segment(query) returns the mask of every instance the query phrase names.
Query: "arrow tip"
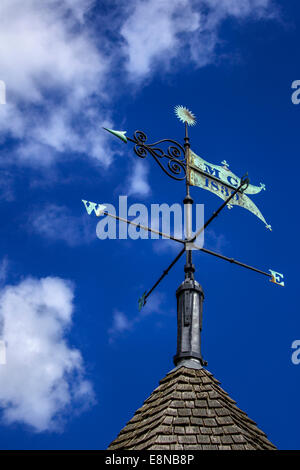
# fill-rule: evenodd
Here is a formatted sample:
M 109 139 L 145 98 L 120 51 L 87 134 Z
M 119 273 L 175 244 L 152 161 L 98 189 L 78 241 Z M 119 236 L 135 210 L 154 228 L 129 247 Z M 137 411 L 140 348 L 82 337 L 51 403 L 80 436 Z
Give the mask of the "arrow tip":
M 115 136 L 122 140 L 125 143 L 127 143 L 127 137 L 125 135 L 127 131 L 118 131 L 110 129 L 103 127 L 103 129 L 104 129 Z

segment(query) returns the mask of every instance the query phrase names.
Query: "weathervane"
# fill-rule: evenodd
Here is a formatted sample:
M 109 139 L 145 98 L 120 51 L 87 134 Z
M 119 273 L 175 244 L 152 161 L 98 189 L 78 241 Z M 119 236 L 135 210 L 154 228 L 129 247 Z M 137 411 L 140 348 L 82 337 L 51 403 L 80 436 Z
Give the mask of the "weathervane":
M 199 367 L 208 364 L 202 359 L 200 344 L 200 333 L 202 329 L 202 309 L 204 294 L 200 285 L 194 278 L 195 267 L 192 261 L 192 249 L 198 250 L 237 265 L 269 277 L 270 281 L 284 287 L 283 275 L 275 271 L 266 272 L 236 260 L 196 245 L 197 238 L 218 215 L 226 205 L 230 209 L 236 204 L 250 211 L 265 223 L 267 229 L 271 230 L 271 225 L 268 224 L 260 211 L 247 194 L 256 194 L 265 189 L 265 185 L 261 183 L 257 186 L 251 185 L 247 174 L 240 178 L 231 171 L 227 162 L 223 160 L 221 166 L 212 164 L 195 154 L 190 148 L 190 141 L 187 127 L 196 125 L 196 118 L 190 110 L 183 106 L 175 106 L 175 114 L 185 126 L 185 133 L 183 145 L 172 139 L 163 139 L 149 145 L 146 134 L 140 130 L 135 131 L 132 138 L 126 136 L 127 131 L 119 131 L 103 128 L 126 143 L 130 140 L 134 145 L 134 153 L 141 158 L 151 155 L 163 171 L 171 178 L 178 181 L 186 181 L 186 193 L 183 202 L 185 208 L 186 226 L 186 239 L 180 239 L 134 222 L 109 213 L 105 210 L 106 206 L 99 204 L 96 211 L 97 204 L 83 200 L 89 215 L 94 209 L 97 216 L 108 216 L 172 240 L 183 246 L 175 258 L 149 290 L 145 291 L 138 301 L 139 309 L 143 307 L 151 294 L 185 252 L 186 258 L 184 269 L 186 278 L 176 291 L 177 301 L 178 328 L 177 341 L 177 353 L 174 359 L 175 366 L 184 362 L 193 360 L 193 366 L 197 363 Z M 192 233 L 192 208 L 193 200 L 190 194 L 190 186 L 196 186 L 214 193 L 224 201 L 221 205 L 195 234 Z

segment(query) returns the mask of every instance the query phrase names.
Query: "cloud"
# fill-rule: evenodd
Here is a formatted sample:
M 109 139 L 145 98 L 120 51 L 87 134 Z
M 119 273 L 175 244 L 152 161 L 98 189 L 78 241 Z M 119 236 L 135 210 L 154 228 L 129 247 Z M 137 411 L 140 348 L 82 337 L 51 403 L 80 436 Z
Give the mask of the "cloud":
M 37 0 L 2 0 L 0 7 L 0 16 L 2 20 L 0 35 L 0 50 L 1 78 L 6 83 L 7 93 L 6 99 L 7 104 L 0 107 L 0 135 L 8 135 L 16 140 L 17 147 L 13 157 L 24 163 L 30 163 L 31 157 L 34 164 L 51 164 L 65 152 L 87 153 L 100 161 L 106 162 L 110 155 L 105 136 L 100 136 L 100 124 L 107 120 L 108 113 L 104 91 L 105 78 L 109 67 L 109 59 L 98 48 L 86 14 L 96 2 L 89 0 L 45 0 L 41 2 Z
M 0 106 L 0 139 L 13 138 L 14 144 L 9 154 L 1 157 L 4 165 L 15 163 L 38 166 L 53 165 L 58 159 L 88 156 L 107 167 L 114 158 L 109 137 L 99 129 L 101 125 L 113 126 L 110 109 L 114 106 L 114 92 L 125 86 L 128 94 L 128 81 L 142 82 L 157 72 L 172 71 L 175 64 L 202 67 L 215 60 L 217 46 L 220 42 L 219 34 L 220 24 L 229 17 L 237 20 L 275 18 L 272 0 L 174 0 L 170 2 L 159 0 L 134 0 L 129 4 L 123 0 L 104 11 L 95 0 L 10 0 L 1 0 L 0 15 L 2 19 L 0 35 L 0 79 L 6 83 L 8 104 Z M 141 182 L 140 187 L 132 189 L 144 194 L 149 191 L 147 184 Z
M 159 239 L 161 240 L 157 240 L 153 241 L 153 251 L 157 254 L 161 255 L 162 254 L 169 253 L 170 255 L 174 255 L 176 254 L 182 249 L 183 245 L 175 241 L 166 239 Z
M 68 345 L 65 336 L 71 325 L 73 310 L 73 287 L 69 282 L 59 278 L 49 277 L 41 279 L 28 278 L 15 286 L 7 286 L 0 292 L 0 318 L 2 326 L 2 336 L 7 346 L 7 364 L 0 367 L 0 407 L 3 421 L 8 424 L 17 423 L 23 423 L 30 426 L 35 431 L 39 432 L 48 430 L 53 431 L 61 429 L 63 421 L 72 410 L 72 406 L 76 406 L 77 411 L 84 405 L 91 405 L 94 401 L 94 393 L 91 383 L 85 379 L 84 363 L 80 351 Z
M 159 314 L 163 314 L 166 312 L 163 308 L 163 302 L 164 304 L 166 298 L 164 293 L 160 292 L 154 292 L 147 300 L 146 304 L 141 311 L 141 315 L 140 313 L 141 318 L 145 317 L 154 313 Z
M 10 202 L 14 200 L 13 179 L 12 175 L 7 171 L 2 169 L 1 171 L 0 178 L 0 200 L 4 200 L 8 202 Z
M 1 26 L 0 35 L 0 80 L 4 80 L 7 90 L 6 105 L 0 105 L 0 140 L 12 138 L 10 153 L 0 157 L 2 165 L 19 164 L 37 167 L 53 165 L 62 159 L 80 158 L 87 155 L 97 163 L 108 167 L 112 161 L 114 154 L 112 150 L 110 137 L 101 130 L 101 126 L 113 127 L 111 110 L 115 105 L 114 100 L 123 88 L 127 93 L 136 92 L 137 87 L 131 88 L 127 84 L 144 83 L 156 73 L 170 72 L 181 66 L 202 67 L 215 61 L 220 38 L 220 26 L 228 17 L 238 21 L 250 19 L 257 20 L 274 18 L 277 13 L 271 0 L 174 0 L 170 2 L 159 0 L 134 0 L 129 4 L 123 0 L 105 10 L 93 0 L 2 0 L 0 7 Z M 134 184 L 132 191 L 142 195 L 149 193 L 149 185 L 142 180 Z
M 128 188 L 127 192 L 128 196 L 134 195 L 137 196 L 147 196 L 150 194 L 151 190 L 147 177 L 148 175 L 148 169 L 147 165 L 143 162 L 138 160 L 134 164 L 130 176 L 128 180 Z
M 78 1 L 72 6 L 71 2 L 64 0 L 60 1 L 48 0 L 41 2 L 37 0 L 2 0 L 0 8 L 0 14 L 3 19 L 0 35 L 1 43 L 6 39 L 5 46 L 1 48 L 1 74 L 7 86 L 7 101 L 10 101 L 9 97 L 18 98 L 23 101 L 28 101 L 38 104 L 42 101 L 47 100 L 46 91 L 47 87 L 54 89 L 61 86 L 67 86 L 71 95 L 70 100 L 85 98 L 95 86 L 99 75 L 103 71 L 105 64 L 84 27 L 82 29 L 76 28 L 78 16 L 83 20 L 86 9 L 92 2 L 83 0 L 81 7 Z
M 219 21 L 223 19 L 229 15 L 238 18 L 253 17 L 254 19 L 267 18 L 274 18 L 276 11 L 274 4 L 271 0 L 204 0 L 204 2 L 210 9 L 211 14 Z M 216 20 L 212 22 L 216 24 Z
M 7 276 L 9 264 L 8 257 L 6 256 L 4 256 L 2 260 L 0 262 L 0 286 L 4 283 L 5 283 Z
M 271 0 L 175 0 L 168 2 L 161 0 L 146 0 L 142 1 L 136 0 L 131 8 L 131 13 L 127 18 L 121 29 L 121 34 L 125 40 L 124 51 L 127 56 L 126 66 L 130 79 L 134 81 L 147 77 L 155 72 L 170 71 L 175 64 L 174 58 L 178 64 L 189 63 L 197 67 L 203 67 L 215 60 L 216 48 L 220 41 L 219 36 L 219 28 L 222 22 L 228 18 L 233 18 L 237 20 L 252 19 L 275 18 L 275 9 Z
M 113 320 L 112 325 L 109 329 L 108 332 L 109 338 L 109 342 L 112 343 L 118 335 L 122 334 L 123 333 L 132 329 L 134 322 L 135 321 L 130 321 L 126 315 L 123 312 L 116 310 L 113 313 Z
M 53 204 L 48 204 L 32 214 L 29 218 L 27 229 L 34 232 L 50 241 L 62 241 L 72 247 L 84 244 L 89 243 L 95 239 L 95 227 L 90 225 L 88 216 L 85 214 L 80 217 L 73 216 L 67 207 Z
M 124 313 L 116 309 L 113 313 L 113 317 L 112 326 L 108 330 L 109 343 L 114 343 L 116 339 L 126 332 L 131 331 L 135 328 L 135 326 L 148 316 L 152 314 L 163 314 L 166 312 L 162 307 L 162 305 L 165 300 L 165 295 L 157 292 L 152 294 L 150 299 L 142 309 L 141 311 L 131 318 L 130 318 Z
M 153 62 L 158 61 L 164 54 L 164 59 L 167 63 L 177 55 L 177 47 L 179 47 L 179 34 L 185 31 L 195 31 L 199 26 L 200 14 L 192 11 L 188 0 L 175 0 L 171 2 L 166 2 L 159 0 L 147 0 L 145 1 L 135 1 L 131 14 L 121 29 L 121 33 L 126 42 L 125 48 L 128 58 L 126 66 L 128 71 L 132 77 L 137 78 L 148 75 L 151 71 Z M 178 14 L 181 9 L 182 15 Z
M 212 250 L 217 252 L 218 253 L 223 254 L 223 248 L 229 245 L 229 242 L 224 234 L 218 234 L 213 230 L 208 228 L 205 232 L 205 247 Z

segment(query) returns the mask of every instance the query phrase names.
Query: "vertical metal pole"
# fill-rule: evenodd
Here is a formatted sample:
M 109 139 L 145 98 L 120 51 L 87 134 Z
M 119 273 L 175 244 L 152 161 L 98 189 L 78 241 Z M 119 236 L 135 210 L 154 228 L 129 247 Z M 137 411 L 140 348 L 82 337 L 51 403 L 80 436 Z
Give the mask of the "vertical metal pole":
M 184 365 L 188 367 L 199 368 L 206 364 L 201 355 L 202 310 L 204 295 L 202 288 L 194 278 L 195 267 L 192 263 L 192 250 L 188 249 L 185 243 L 186 258 L 185 271 L 185 280 L 179 287 L 176 292 L 177 300 L 177 321 L 178 325 L 177 336 L 177 352 L 173 359 L 176 366 Z M 189 156 L 190 146 L 188 132 L 187 122 L 185 122 L 185 141 L 184 145 L 185 149 L 186 169 L 186 195 L 184 200 L 186 233 L 186 238 L 191 240 L 192 234 L 192 208 L 193 200 L 190 195 L 189 188 L 189 171 Z
M 190 194 L 189 191 L 189 183 L 190 179 L 189 170 L 189 155 L 190 146 L 188 134 L 188 124 L 186 120 L 185 125 L 185 136 L 184 140 L 185 140 L 184 146 L 185 150 L 186 170 L 186 194 L 187 196 Z
M 185 212 L 186 238 L 190 240 L 192 233 L 192 208 L 193 200 L 190 195 L 189 185 L 190 179 L 189 156 L 190 148 L 190 144 L 188 134 L 188 125 L 185 121 L 185 136 L 184 141 L 186 168 L 186 194 L 185 198 L 183 202 L 184 204 Z M 195 269 L 192 263 L 192 251 L 185 248 L 186 254 L 185 277 L 189 279 L 194 279 L 194 274 Z

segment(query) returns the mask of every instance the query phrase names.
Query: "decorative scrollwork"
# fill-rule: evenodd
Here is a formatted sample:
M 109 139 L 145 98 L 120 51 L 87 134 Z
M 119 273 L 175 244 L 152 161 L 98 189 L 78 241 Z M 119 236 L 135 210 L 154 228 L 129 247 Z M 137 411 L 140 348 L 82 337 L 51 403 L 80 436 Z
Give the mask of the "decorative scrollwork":
M 134 137 L 137 142 L 139 142 L 143 143 L 147 141 L 147 137 L 145 133 L 141 131 L 137 130 L 136 132 L 135 130 Z
M 175 174 L 179 174 L 183 171 L 185 171 L 185 166 L 183 163 L 183 162 L 173 159 L 168 161 L 168 166 L 171 172 Z
M 136 146 L 135 144 L 134 150 L 137 155 L 141 158 L 145 158 L 147 155 L 147 151 L 145 147 L 143 145 L 137 144 Z
M 240 183 L 241 187 L 240 191 L 243 192 L 247 189 L 250 183 L 250 181 L 248 177 L 248 173 L 246 173 L 241 179 Z
M 141 158 L 145 158 L 148 153 L 153 157 L 161 168 L 167 175 L 176 180 L 184 180 L 186 177 L 186 173 L 185 150 L 183 146 L 177 142 L 171 139 L 163 139 L 152 144 L 147 144 L 147 137 L 144 132 L 137 130 L 134 134 L 134 139 L 127 138 L 135 144 L 134 148 L 135 154 Z M 171 144 L 165 151 L 157 145 L 165 143 L 165 142 Z M 163 164 L 167 161 L 167 164 Z

